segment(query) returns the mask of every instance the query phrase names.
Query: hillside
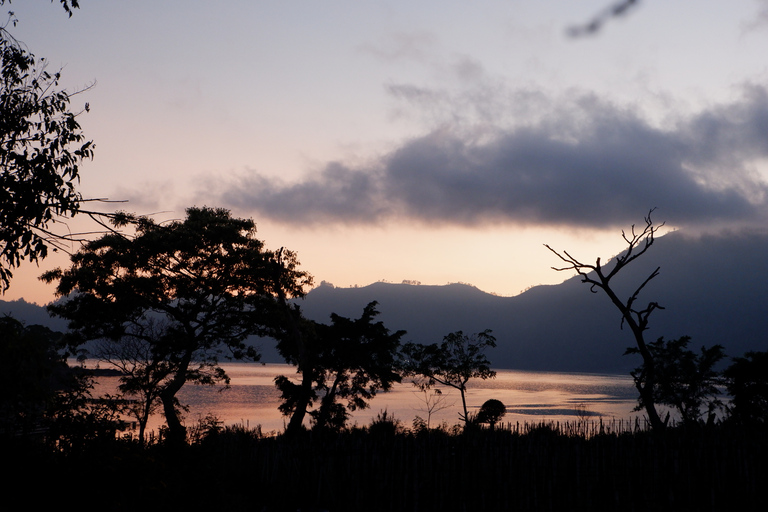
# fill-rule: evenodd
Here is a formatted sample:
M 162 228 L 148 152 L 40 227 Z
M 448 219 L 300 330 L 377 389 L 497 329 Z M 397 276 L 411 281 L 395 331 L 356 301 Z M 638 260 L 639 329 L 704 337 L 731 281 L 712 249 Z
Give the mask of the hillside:
M 603 294 L 594 294 L 575 276 L 558 285 L 537 286 L 515 297 L 498 297 L 464 284 L 437 286 L 379 283 L 357 288 L 338 288 L 324 284 L 312 290 L 299 304 L 307 317 L 325 323 L 332 312 L 349 317 L 358 317 L 368 302 L 377 300 L 381 319 L 390 330 L 407 330 L 405 341 L 437 342 L 446 334 L 460 329 L 468 334 L 491 328 L 499 344 L 489 355 L 494 367 L 535 370 L 624 373 L 637 365 L 639 360 L 622 354 L 633 342 L 630 331 L 620 329 L 620 316 Z M 639 299 L 641 304 L 657 300 L 665 309 L 656 311 L 651 318 L 648 340 L 691 335 L 694 346 L 722 344 L 729 356 L 741 355 L 748 350 L 768 350 L 768 302 L 765 297 L 768 274 L 768 234 L 726 234 L 693 239 L 677 232 L 659 238 L 649 252 L 625 269 L 617 282 L 624 297 L 658 265 L 662 272 L 644 290 Z M 22 301 L 0 302 L 0 313 L 10 313 L 28 323 L 43 323 L 63 330 L 63 321 L 48 318 L 43 309 Z M 279 362 L 279 358 L 268 340 L 260 342 L 266 362 Z
M 371 299 L 379 302 L 380 317 L 390 329 L 406 329 L 406 339 L 421 342 L 439 341 L 443 335 L 458 330 L 468 333 L 492 328 L 499 344 L 490 356 L 496 367 L 537 370 L 602 372 L 627 372 L 639 363 L 631 356 L 623 357 L 624 349 L 634 343 L 629 330 L 621 330 L 621 317 L 603 294 L 594 294 L 575 276 L 558 285 L 537 286 L 515 297 L 497 297 L 467 285 L 419 286 L 378 283 L 360 288 L 335 288 L 325 285 L 312 290 L 300 305 L 307 316 L 316 320 L 326 320 L 331 312 L 356 317 Z M 729 356 L 741 355 L 748 350 L 768 350 L 768 301 L 764 298 L 768 274 L 768 234 L 734 234 L 691 238 L 677 232 L 658 238 L 651 249 L 615 278 L 622 296 L 627 296 L 659 265 L 661 272 L 643 291 L 638 302 L 658 301 L 664 308 L 652 314 L 648 338 L 691 336 L 693 346 L 722 344 Z M 559 262 L 553 257 L 553 266 Z

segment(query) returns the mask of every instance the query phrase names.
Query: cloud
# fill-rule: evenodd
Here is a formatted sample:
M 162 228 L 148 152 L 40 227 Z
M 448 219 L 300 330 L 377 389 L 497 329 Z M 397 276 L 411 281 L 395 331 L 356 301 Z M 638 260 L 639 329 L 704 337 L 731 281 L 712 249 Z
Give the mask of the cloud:
M 737 101 L 704 110 L 662 127 L 652 123 L 636 110 L 581 93 L 562 100 L 550 99 L 548 111 L 502 127 L 500 123 L 472 125 L 448 122 L 419 137 L 406 140 L 373 163 L 365 166 L 336 162 L 296 183 L 282 182 L 257 173 L 245 175 L 217 190 L 221 203 L 273 220 L 296 225 L 337 224 L 370 225 L 403 220 L 442 225 L 479 226 L 498 223 L 597 227 L 631 224 L 653 207 L 659 208 L 659 217 L 676 226 L 764 221 L 768 188 L 756 165 L 768 156 L 768 93 L 764 87 L 748 86 Z M 447 99 L 438 92 L 402 87 L 394 91 L 414 102 L 424 101 L 430 108 Z M 535 97 L 540 105 L 543 96 L 518 93 L 514 98 Z
M 376 43 L 367 43 L 359 46 L 357 50 L 369 54 L 378 59 L 387 62 L 392 62 L 402 60 L 421 62 L 421 63 L 430 61 L 433 57 L 434 50 L 436 43 L 436 39 L 434 35 L 425 31 L 413 31 L 409 32 L 398 32 L 389 34 L 386 38 Z

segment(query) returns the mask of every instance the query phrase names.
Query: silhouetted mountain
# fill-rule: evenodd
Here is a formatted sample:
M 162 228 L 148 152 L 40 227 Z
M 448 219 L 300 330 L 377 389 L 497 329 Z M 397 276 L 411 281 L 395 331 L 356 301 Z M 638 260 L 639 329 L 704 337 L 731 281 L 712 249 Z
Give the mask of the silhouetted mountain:
M 630 329 L 621 329 L 621 316 L 603 293 L 590 293 L 590 288 L 576 276 L 558 285 L 537 286 L 515 297 L 497 297 L 466 285 L 431 286 L 379 283 L 359 288 L 339 288 L 323 285 L 311 291 L 300 304 L 307 317 L 326 322 L 331 312 L 356 318 L 369 301 L 378 300 L 381 320 L 392 330 L 403 329 L 409 331 L 404 339 L 427 343 L 439 341 L 444 335 L 457 330 L 472 333 L 491 328 L 498 341 L 498 347 L 488 354 L 495 367 L 537 370 L 603 372 L 626 372 L 639 364 L 638 356 L 622 356 L 626 348 L 634 344 Z M 733 233 L 695 238 L 676 232 L 658 238 L 649 251 L 622 271 L 615 279 L 619 296 L 625 299 L 659 265 L 662 271 L 639 295 L 638 306 L 656 300 L 664 309 L 652 313 L 647 340 L 652 341 L 661 336 L 669 339 L 687 335 L 692 336 L 692 347 L 722 344 L 729 356 L 739 356 L 748 350 L 768 350 L 768 303 L 765 292 L 768 275 L 768 234 Z M 552 255 L 552 266 L 561 263 Z
M 300 303 L 306 317 L 327 323 L 332 312 L 351 318 L 358 318 L 367 302 L 377 301 L 381 319 L 390 330 L 407 330 L 405 340 L 426 343 L 440 341 L 444 335 L 459 330 L 469 334 L 491 328 L 499 346 L 488 354 L 494 367 L 536 370 L 625 373 L 639 364 L 638 356 L 622 356 L 625 349 L 634 343 L 630 330 L 621 328 L 621 316 L 602 292 L 594 293 L 576 276 L 558 285 L 537 286 L 515 297 L 501 297 L 485 293 L 469 285 L 457 284 L 437 286 L 379 283 L 357 288 L 338 288 L 325 284 L 313 289 Z M 768 277 L 768 234 L 733 233 L 695 238 L 676 232 L 659 238 L 646 254 L 626 268 L 615 278 L 620 297 L 626 298 L 657 266 L 661 267 L 660 275 L 650 282 L 639 296 L 639 306 L 655 300 L 665 309 L 652 313 L 647 339 L 652 341 L 661 336 L 669 339 L 687 335 L 692 336 L 692 347 L 722 344 L 729 356 L 739 356 L 748 350 L 768 350 L 768 301 L 765 294 Z M 49 318 L 44 309 L 22 301 L 0 302 L 0 314 L 9 312 L 29 324 L 40 323 L 62 331 L 66 326 L 61 320 Z M 265 362 L 282 362 L 268 339 L 261 341 Z M 560 262 L 551 254 L 551 264 L 556 266 Z
M 0 315 L 9 315 L 27 325 L 44 325 L 54 330 L 64 332 L 67 328 L 67 323 L 65 319 L 51 317 L 45 308 L 33 303 L 29 303 L 22 299 L 11 301 L 6 301 L 0 300 Z

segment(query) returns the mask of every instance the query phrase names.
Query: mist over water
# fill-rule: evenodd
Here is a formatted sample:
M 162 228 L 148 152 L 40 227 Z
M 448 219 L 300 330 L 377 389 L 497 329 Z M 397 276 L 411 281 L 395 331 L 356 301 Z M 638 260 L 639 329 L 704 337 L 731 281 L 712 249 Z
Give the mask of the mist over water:
M 485 401 L 492 398 L 502 401 L 507 406 L 507 414 L 502 420 L 506 423 L 537 423 L 541 421 L 575 421 L 581 418 L 594 419 L 632 419 L 642 417 L 642 413 L 632 411 L 636 404 L 636 392 L 631 377 L 622 375 L 497 370 L 496 379 L 469 381 L 467 401 L 470 412 L 476 412 Z M 239 424 L 251 428 L 261 425 L 263 432 L 282 431 L 287 420 L 279 413 L 280 395 L 274 385 L 274 378 L 279 375 L 295 376 L 295 367 L 283 364 L 222 363 L 231 380 L 230 388 L 186 385 L 179 394 L 180 403 L 190 406 L 184 422 L 189 426 L 209 414 L 213 414 L 226 425 Z M 378 394 L 371 402 L 369 409 L 354 411 L 350 424 L 368 425 L 383 409 L 409 427 L 417 415 L 426 421 L 429 416 L 424 394 L 407 380 L 387 392 Z M 433 428 L 445 422 L 450 426 L 460 422 L 461 397 L 458 391 L 450 388 L 440 387 L 442 394 L 441 410 L 434 410 L 429 420 Z M 113 392 L 118 382 L 118 377 L 100 377 L 95 394 Z M 158 415 L 150 423 L 150 428 L 155 429 L 164 423 L 162 416 Z

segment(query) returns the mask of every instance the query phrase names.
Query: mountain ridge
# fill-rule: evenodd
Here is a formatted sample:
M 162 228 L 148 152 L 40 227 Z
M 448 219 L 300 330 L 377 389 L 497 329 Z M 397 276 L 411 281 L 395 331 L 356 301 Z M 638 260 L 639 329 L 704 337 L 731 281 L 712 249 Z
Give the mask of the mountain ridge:
M 605 373 L 625 373 L 640 364 L 636 356 L 623 356 L 625 349 L 634 344 L 631 331 L 621 328 L 621 316 L 604 293 L 590 293 L 590 288 L 575 274 L 560 284 L 535 286 L 516 296 L 506 297 L 486 293 L 471 285 L 457 283 L 446 285 L 399 284 L 380 282 L 361 287 L 339 288 L 324 282 L 297 302 L 306 317 L 319 322 L 328 322 L 331 313 L 357 319 L 369 302 L 377 301 L 381 320 L 390 331 L 405 330 L 404 340 L 425 343 L 438 342 L 448 333 L 460 330 L 467 334 L 491 329 L 499 345 L 487 353 L 493 367 L 524 370 Z M 768 272 L 768 232 L 732 232 L 696 237 L 674 232 L 658 238 L 648 252 L 617 274 L 614 284 L 620 298 L 629 296 L 658 265 L 661 273 L 644 288 L 638 299 L 640 306 L 654 300 L 664 307 L 651 315 L 647 340 L 652 341 L 662 336 L 670 340 L 685 335 L 692 336 L 692 348 L 722 344 L 729 357 L 742 356 L 747 350 L 768 350 L 768 302 L 765 297 Z M 41 323 L 61 331 L 66 326 L 60 318 L 43 323 L 45 308 L 18 301 L 0 302 L 0 314 L 14 309 L 27 317 L 16 316 L 27 323 Z M 259 340 L 265 362 L 281 362 L 270 340 Z M 553 264 L 559 263 L 553 254 Z

